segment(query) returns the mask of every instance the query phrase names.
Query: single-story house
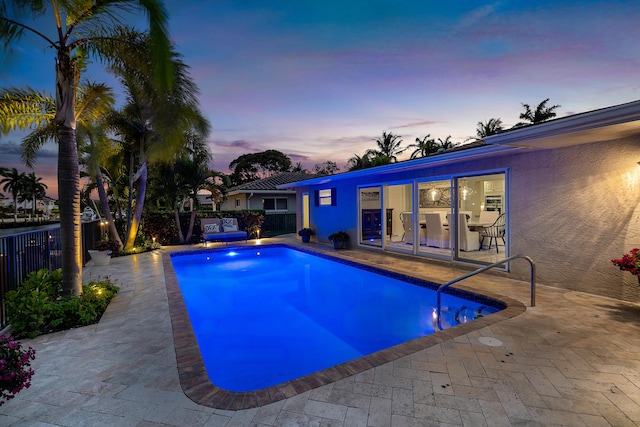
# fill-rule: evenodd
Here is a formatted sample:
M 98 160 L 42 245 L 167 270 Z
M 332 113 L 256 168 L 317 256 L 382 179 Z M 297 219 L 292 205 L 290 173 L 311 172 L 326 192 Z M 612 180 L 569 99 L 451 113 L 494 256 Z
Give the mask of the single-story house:
M 315 175 L 293 172 L 282 172 L 266 178 L 246 183 L 229 189 L 226 200 L 221 204 L 221 210 L 231 211 L 236 210 L 254 210 L 263 209 L 265 214 L 288 213 L 296 213 L 296 190 L 277 188 L 281 185 L 308 179 L 316 177 Z
M 311 179 L 279 186 L 297 191 L 298 226 L 315 229 L 317 241 L 326 242 L 329 234 L 342 229 L 350 235 L 350 245 L 375 250 L 414 255 L 458 264 L 481 267 L 517 254 L 530 256 L 537 265 L 537 283 L 637 302 L 640 301 L 640 286 L 636 277 L 617 268 L 610 262 L 640 244 L 640 100 L 507 131 L 440 154 L 378 167 Z M 503 269 L 513 278 L 529 281 L 530 265 L 524 260 L 513 260 Z

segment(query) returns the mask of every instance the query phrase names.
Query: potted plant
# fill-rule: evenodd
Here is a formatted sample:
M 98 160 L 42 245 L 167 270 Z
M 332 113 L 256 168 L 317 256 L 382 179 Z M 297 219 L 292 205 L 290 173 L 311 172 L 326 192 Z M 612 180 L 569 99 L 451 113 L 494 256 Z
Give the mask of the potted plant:
M 621 271 L 629 271 L 633 275 L 637 277 L 640 284 L 640 248 L 634 248 L 628 254 L 624 254 L 622 258 L 618 259 L 612 259 L 611 262 L 618 267 Z
M 111 239 L 107 236 L 96 243 L 94 250 L 90 250 L 88 251 L 95 265 L 109 265 L 111 256 L 114 251 L 118 251 L 120 247 L 120 243 L 116 240 Z
M 328 236 L 329 241 L 333 242 L 333 245 L 335 249 L 341 249 L 345 248 L 347 243 L 349 240 L 349 236 L 346 232 L 342 231 L 338 231 L 338 232 L 333 233 Z
M 298 231 L 298 235 L 301 236 L 302 240 L 304 243 L 308 243 L 310 241 L 310 237 L 316 233 L 311 229 L 309 228 L 302 228 L 302 229 Z

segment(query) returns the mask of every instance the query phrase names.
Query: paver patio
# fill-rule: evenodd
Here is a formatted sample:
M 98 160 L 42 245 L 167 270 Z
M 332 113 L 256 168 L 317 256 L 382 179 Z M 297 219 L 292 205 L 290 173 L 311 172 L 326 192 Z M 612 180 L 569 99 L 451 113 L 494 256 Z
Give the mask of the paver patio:
M 108 275 L 122 288 L 98 324 L 21 341 L 37 349 L 33 386 L 0 407 L 0 426 L 154 426 L 158 425 L 185 426 L 493 426 L 640 426 L 640 307 L 630 303 L 542 286 L 537 287 L 537 304 L 520 315 L 453 338 L 350 377 L 259 408 L 231 411 L 200 406 L 186 397 L 180 386 L 162 262 L 163 253 L 182 248 L 165 248 L 161 251 L 113 259 L 109 267 L 88 266 L 84 272 L 84 281 Z M 345 250 L 335 254 L 442 283 L 468 272 L 425 260 L 367 251 Z M 529 306 L 529 284 L 507 279 L 499 275 L 479 275 L 463 282 L 465 286 L 511 297 Z M 314 244 L 307 246 L 334 253 L 329 246 Z M 292 243 L 296 240 L 286 238 L 269 241 Z

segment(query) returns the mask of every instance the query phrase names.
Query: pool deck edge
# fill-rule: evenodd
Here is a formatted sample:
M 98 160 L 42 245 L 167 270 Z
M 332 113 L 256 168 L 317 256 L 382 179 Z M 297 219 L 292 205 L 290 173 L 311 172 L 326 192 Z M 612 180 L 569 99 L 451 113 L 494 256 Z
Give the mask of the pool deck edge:
M 213 384 L 209 378 L 196 340 L 172 263 L 170 254 L 164 253 L 162 258 L 176 357 L 180 385 L 185 395 L 197 404 L 213 408 L 227 410 L 237 410 L 255 408 L 279 401 L 365 371 L 409 355 L 413 353 L 519 315 L 526 311 L 525 305 L 515 299 L 485 291 L 481 292 L 463 285 L 455 285 L 456 289 L 501 301 L 506 307 L 499 312 L 465 323 L 376 352 L 281 384 L 250 392 L 233 392 L 222 389 Z

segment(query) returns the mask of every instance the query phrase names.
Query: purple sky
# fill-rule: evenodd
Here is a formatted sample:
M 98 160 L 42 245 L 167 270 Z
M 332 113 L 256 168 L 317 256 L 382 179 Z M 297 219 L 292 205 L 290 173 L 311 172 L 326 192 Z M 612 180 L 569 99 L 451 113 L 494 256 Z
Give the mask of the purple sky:
M 461 142 L 475 135 L 477 122 L 500 117 L 508 128 L 517 122 L 524 102 L 534 106 L 547 97 L 551 104 L 560 104 L 559 117 L 640 99 L 640 45 L 637 32 L 640 2 L 596 1 L 501 1 L 490 3 L 475 1 L 440 2 L 426 1 L 336 0 L 310 1 L 271 0 L 211 1 L 167 0 L 171 33 L 201 91 L 201 107 L 213 126 L 210 141 L 214 168 L 226 172 L 230 161 L 242 154 L 276 148 L 308 168 L 325 160 L 333 160 L 343 169 L 348 158 L 375 146 L 374 139 L 387 130 L 402 136 L 405 146 L 426 135 Z M 2 87 L 28 85 L 52 93 L 53 57 L 37 39 L 24 40 L 11 66 L 0 73 Z M 50 195 L 55 195 L 55 145 L 41 155 L 36 172 L 47 179 Z M 15 154 L 20 140 L 16 134 L 0 138 L 1 166 L 21 166 Z M 114 83 L 97 65 L 84 77 Z M 53 22 L 44 19 L 42 30 L 50 34 Z

